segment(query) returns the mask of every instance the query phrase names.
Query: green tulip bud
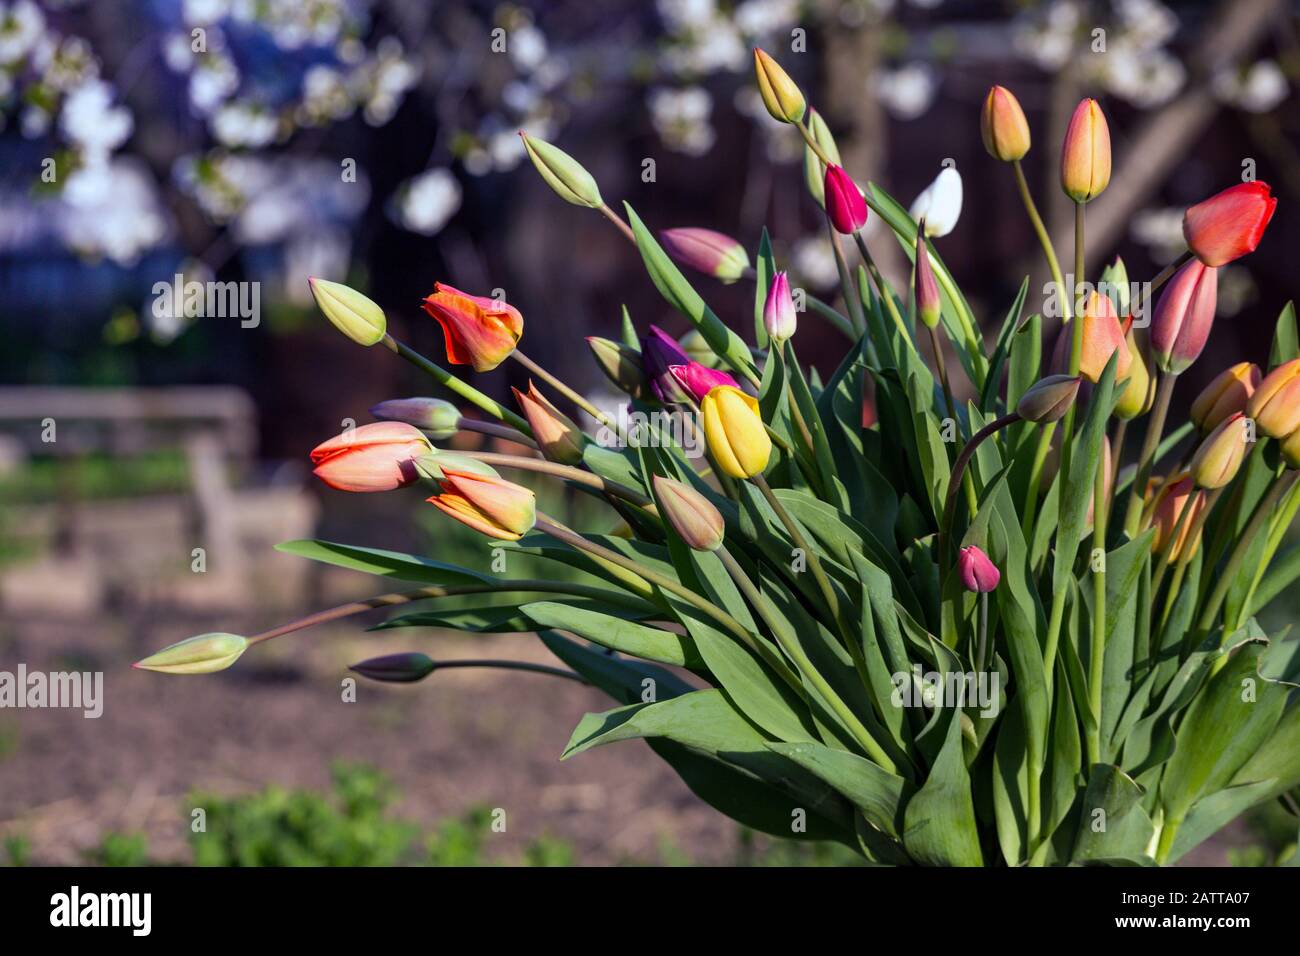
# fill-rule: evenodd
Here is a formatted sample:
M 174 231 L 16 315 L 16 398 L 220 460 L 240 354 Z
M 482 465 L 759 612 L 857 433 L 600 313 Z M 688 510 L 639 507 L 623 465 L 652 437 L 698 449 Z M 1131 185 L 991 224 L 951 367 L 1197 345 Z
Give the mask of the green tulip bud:
M 519 131 L 530 160 L 546 182 L 561 198 L 573 204 L 593 208 L 599 208 L 604 205 L 596 180 L 579 163 L 566 153 L 551 144 Z
M 355 342 L 364 346 L 371 346 L 383 340 L 386 334 L 386 318 L 381 308 L 369 298 L 343 284 L 312 277 L 308 281 L 317 305 L 333 325 Z
M 175 674 L 201 674 L 217 672 L 230 667 L 250 645 L 246 637 L 225 633 L 206 633 L 175 643 L 152 655 L 133 664 L 133 668 Z

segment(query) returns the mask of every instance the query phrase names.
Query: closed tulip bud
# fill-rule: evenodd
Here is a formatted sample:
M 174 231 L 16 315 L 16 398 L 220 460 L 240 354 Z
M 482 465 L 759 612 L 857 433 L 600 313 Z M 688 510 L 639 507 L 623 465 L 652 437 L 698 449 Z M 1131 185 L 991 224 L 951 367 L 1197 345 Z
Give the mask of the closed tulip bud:
M 764 471 L 771 455 L 771 441 L 761 417 L 757 399 L 734 387 L 720 386 L 709 392 L 702 401 L 703 426 L 708 446 L 720 470 L 734 478 L 749 478 Z
M 315 475 L 329 486 L 338 490 L 354 492 L 376 492 L 389 491 L 411 484 L 420 478 L 414 462 L 431 450 L 430 442 L 423 433 L 413 426 L 404 422 L 391 421 L 366 424 L 344 432 L 318 445 L 311 453 Z
M 1294 359 L 1275 368 L 1264 377 L 1248 401 L 1245 415 L 1255 420 L 1257 429 L 1266 436 L 1277 439 L 1287 438 L 1300 427 L 1300 359 Z
M 925 238 L 925 220 L 921 220 L 917 234 L 915 252 L 915 277 L 914 298 L 917 315 L 924 325 L 931 329 L 936 328 L 940 321 L 942 308 L 940 294 L 931 263 Z
M 1119 396 L 1115 411 L 1117 417 L 1124 420 L 1131 420 L 1149 412 L 1155 401 L 1156 383 L 1150 372 L 1134 336 L 1131 331 L 1125 338 L 1130 358 L 1129 372 L 1126 386 Z
M 1223 371 L 1204 389 L 1192 404 L 1189 417 L 1200 433 L 1205 434 L 1211 431 L 1232 414 L 1245 411 L 1247 404 L 1261 382 L 1262 374 L 1258 366 L 1249 362 L 1241 362 Z
M 823 169 L 821 158 L 809 145 L 805 144 L 803 158 L 805 179 L 808 190 L 819 206 L 825 207 Z M 810 108 L 808 112 L 808 127 L 813 139 L 830 162 L 837 165 L 841 165 L 841 156 L 836 143 L 820 114 L 814 109 Z
M 587 342 L 598 365 L 612 384 L 633 398 L 643 398 L 649 390 L 649 384 L 642 367 L 641 356 L 639 352 L 625 344 L 601 337 L 587 337 Z
M 864 226 L 868 217 L 868 208 L 861 192 L 846 171 L 840 165 L 831 165 L 826 168 L 824 176 L 824 187 L 825 209 L 836 231 L 845 235 L 852 235 Z
M 1241 466 L 1250 436 L 1250 423 L 1240 411 L 1231 415 L 1217 426 L 1201 443 L 1188 466 L 1188 473 L 1198 487 L 1208 489 L 1220 488 L 1232 481 Z
M 1189 560 L 1195 555 L 1200 539 L 1199 531 L 1194 540 L 1188 540 L 1200 512 L 1205 506 L 1205 497 L 1196 487 L 1190 476 L 1183 474 L 1169 479 L 1158 490 L 1158 502 L 1153 513 L 1152 524 L 1155 531 L 1152 544 L 1153 552 L 1159 554 L 1168 552 L 1170 561 Z M 1190 508 L 1175 541 L 1174 531 L 1184 510 Z
M 662 402 L 673 404 L 684 404 L 690 401 L 691 395 L 678 381 L 671 371 L 672 365 L 690 365 L 690 359 L 677 342 L 660 328 L 652 325 L 649 334 L 642 338 L 641 362 L 646 377 L 649 381 L 652 393 Z
M 702 228 L 685 227 L 665 230 L 660 233 L 661 244 L 671 257 L 695 270 L 730 284 L 741 278 L 750 267 L 748 253 L 738 241 L 722 233 Z
M 958 563 L 959 575 L 963 585 L 969 591 L 980 593 L 987 593 L 995 590 L 1000 581 L 1000 572 L 985 552 L 976 546 L 969 546 L 960 549 Z
M 423 679 L 437 668 L 437 664 L 426 655 L 416 652 L 406 652 L 372 658 L 349 666 L 349 670 L 376 681 L 402 683 L 415 682 Z
M 493 370 L 514 351 L 523 332 L 523 317 L 513 306 L 494 298 L 470 295 L 443 283 L 435 283 L 435 291 L 423 301 L 424 310 L 439 322 L 443 330 L 448 360 L 454 364 L 470 364 L 478 373 Z
M 934 180 L 915 200 L 910 210 L 913 219 L 923 224 L 926 237 L 941 237 L 950 233 L 955 227 L 960 216 L 963 200 L 963 189 L 961 176 L 954 167 L 945 167 Z
M 670 371 L 685 390 L 686 389 L 697 403 L 702 402 L 703 398 L 714 388 L 721 386 L 740 387 L 735 378 L 725 371 L 706 367 L 697 362 L 692 361 L 685 365 L 675 365 L 670 367 Z
M 459 431 L 460 412 L 454 404 L 444 400 L 428 397 L 415 397 L 403 399 L 388 400 L 371 407 L 370 414 L 380 420 L 404 422 L 427 432 L 435 440 L 445 440 Z
M 762 49 L 754 48 L 754 57 L 757 82 L 762 101 L 772 117 L 780 122 L 797 123 L 803 119 L 806 109 L 804 96 L 798 87 L 780 65 Z
M 1157 304 L 1150 327 L 1150 340 L 1153 357 L 1158 367 L 1173 374 L 1180 374 L 1198 358 L 1208 338 L 1215 315 L 1217 295 L 1217 270 L 1193 258 L 1179 270 L 1166 286 Z
M 1059 374 L 1046 376 L 1027 389 L 1017 404 L 1016 410 L 1023 420 L 1038 423 L 1050 423 L 1060 420 L 1074 403 L 1077 397 L 1082 381 L 1080 376 Z
M 545 398 L 530 380 L 527 393 L 511 388 L 517 403 L 528 422 L 539 449 L 548 460 L 567 465 L 575 465 L 582 461 L 585 439 L 579 427 Z
M 173 674 L 203 674 L 222 671 L 234 664 L 250 644 L 246 637 L 227 633 L 206 633 L 175 643 L 148 657 L 133 664 L 133 668 Z
M 797 327 L 797 316 L 786 272 L 782 271 L 775 274 L 766 296 L 763 312 L 764 327 L 770 338 L 779 345 L 783 343 L 794 335 Z
M 1112 301 L 1094 290 L 1086 297 L 1083 315 L 1074 320 L 1083 322 L 1082 342 L 1079 370 L 1084 377 L 1096 385 L 1113 355 L 1118 352 L 1116 382 L 1127 379 L 1131 363 L 1131 355 L 1125 339 L 1125 334 Z M 1060 333 L 1064 342 L 1059 346 L 1067 363 L 1072 341 L 1072 330 L 1068 326 Z
M 992 157 L 1004 162 L 1011 162 L 1021 159 L 1029 151 L 1031 140 L 1029 127 L 1024 113 L 1016 97 L 1004 87 L 995 85 L 991 87 L 985 99 L 981 115 L 981 129 L 983 141 L 986 149 Z
M 601 208 L 603 202 L 597 183 L 581 164 L 568 154 L 551 144 L 520 131 L 526 151 L 533 164 L 544 180 L 562 199 L 573 204 L 593 208 Z
M 1266 183 L 1255 181 L 1235 185 L 1186 210 L 1183 221 L 1183 233 L 1189 247 L 1201 262 L 1210 267 L 1221 266 L 1255 250 L 1276 208 L 1277 200 Z
M 369 298 L 343 284 L 312 277 L 307 280 L 313 296 L 319 308 L 334 326 L 355 342 L 364 346 L 370 346 L 382 340 L 386 333 L 386 318 L 381 308 Z
M 1083 203 L 1095 198 L 1107 187 L 1111 174 L 1111 147 L 1108 124 L 1097 101 L 1089 98 L 1080 102 L 1071 118 L 1063 144 L 1060 167 L 1062 187 L 1068 196 L 1076 202 Z
M 655 494 L 662 514 L 680 538 L 691 548 L 698 551 L 716 551 L 723 543 L 725 527 L 721 514 L 702 494 L 686 484 L 657 475 L 653 479 Z
M 466 525 L 491 537 L 504 540 L 517 540 L 533 528 L 536 521 L 535 495 L 531 490 L 500 478 L 454 470 L 443 466 L 442 492 L 427 500 L 442 511 Z
M 1282 441 L 1280 448 L 1281 454 L 1288 468 L 1293 469 L 1300 469 L 1300 428 Z

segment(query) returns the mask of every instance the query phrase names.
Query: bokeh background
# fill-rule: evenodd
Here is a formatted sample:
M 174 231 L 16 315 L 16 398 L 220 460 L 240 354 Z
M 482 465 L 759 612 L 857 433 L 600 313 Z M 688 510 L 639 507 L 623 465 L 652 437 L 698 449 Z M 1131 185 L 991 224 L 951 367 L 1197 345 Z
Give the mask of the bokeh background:
M 1133 280 L 1147 279 L 1181 251 L 1181 209 L 1251 174 L 1274 186 L 1279 210 L 1258 253 L 1221 270 L 1219 318 L 1204 357 L 1183 378 L 1176 405 L 1233 361 L 1265 361 L 1275 319 L 1296 285 L 1292 250 L 1300 246 L 1300 20 L 1287 0 L 1163 3 L 1156 0 L 530 0 L 0 0 L 0 668 L 103 670 L 105 715 L 0 709 L 0 862 L 835 862 L 833 852 L 796 852 L 740 832 L 698 802 L 638 743 L 606 748 L 560 766 L 557 755 L 582 712 L 607 706 L 596 694 L 524 675 L 455 671 L 413 689 L 362 685 L 355 703 L 341 699 L 346 663 L 391 650 L 546 659 L 531 637 L 364 633 L 373 618 L 278 641 L 216 678 L 170 679 L 129 671 L 128 662 L 196 631 L 254 632 L 310 609 L 370 593 L 372 582 L 272 552 L 277 541 L 314 536 L 487 562 L 487 550 L 420 506 L 420 495 L 344 496 L 309 481 L 306 452 L 384 398 L 428 393 L 428 384 L 387 352 L 359 350 L 318 317 L 305 284 L 309 274 L 349 282 L 381 303 L 396 334 L 441 362 L 442 335 L 418 305 L 437 279 L 483 295 L 500 288 L 524 314 L 529 355 L 599 400 L 605 386 L 580 337 L 616 334 L 623 305 L 638 326 L 686 330 L 652 289 L 634 252 L 598 214 L 560 202 L 530 167 L 516 132 L 523 128 L 580 158 L 613 206 L 628 200 L 653 229 L 705 225 L 755 246 L 764 226 L 797 285 L 834 299 L 836 274 L 819 212 L 803 187 L 798 135 L 768 119 L 753 87 L 750 47 L 762 44 L 788 68 L 832 128 L 849 171 L 909 203 L 950 159 L 964 178 L 965 211 L 940 248 L 990 335 L 1028 274 L 1032 310 L 1047 279 L 1008 170 L 982 151 L 977 114 L 989 84 L 1008 85 L 1026 108 L 1035 137 L 1026 172 L 1063 250 L 1070 213 L 1054 173 L 1065 121 L 1080 96 L 1097 96 L 1110 120 L 1116 165 L 1111 187 L 1088 211 L 1089 274 L 1121 255 Z M 174 278 L 258 283 L 260 321 L 177 315 L 153 291 Z M 1194 862 L 1268 864 L 1278 854 L 1286 827 L 1264 811 L 1199 851 Z M 749 335 L 753 290 L 700 278 L 698 287 L 736 330 Z M 800 320 L 800 354 L 828 371 L 844 343 L 810 313 Z M 511 363 L 473 383 L 499 399 L 526 381 Z M 905 282 L 900 249 L 878 232 L 872 243 L 886 273 Z M 209 811 L 208 835 L 192 833 L 193 808 Z

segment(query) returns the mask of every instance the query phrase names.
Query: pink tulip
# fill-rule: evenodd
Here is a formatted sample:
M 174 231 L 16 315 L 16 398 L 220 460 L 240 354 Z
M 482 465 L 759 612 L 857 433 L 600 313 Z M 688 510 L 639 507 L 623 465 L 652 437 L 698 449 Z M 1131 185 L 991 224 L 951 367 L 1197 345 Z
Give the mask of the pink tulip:
M 998 585 L 1001 577 L 1000 572 L 985 552 L 975 545 L 960 549 L 958 568 L 962 583 L 967 590 L 979 593 L 992 592 Z
M 317 446 L 311 453 L 315 475 L 334 489 L 355 492 L 378 492 L 392 490 L 414 483 L 419 477 L 413 462 L 430 451 L 430 443 L 420 430 L 405 422 L 390 421 L 367 424 L 343 433 Z

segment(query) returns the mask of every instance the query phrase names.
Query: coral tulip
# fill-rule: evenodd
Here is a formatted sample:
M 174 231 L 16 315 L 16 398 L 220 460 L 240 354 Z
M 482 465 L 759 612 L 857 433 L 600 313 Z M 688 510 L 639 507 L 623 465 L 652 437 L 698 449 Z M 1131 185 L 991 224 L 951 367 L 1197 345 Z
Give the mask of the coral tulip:
M 1249 362 L 1241 362 L 1223 371 L 1202 391 L 1192 404 L 1189 417 L 1200 433 L 1204 434 L 1211 431 L 1233 413 L 1245 411 L 1248 402 L 1261 382 L 1262 374 L 1258 366 Z
M 586 441 L 579 427 L 552 404 L 530 380 L 527 393 L 512 387 L 515 399 L 528 422 L 539 449 L 548 460 L 568 465 L 575 465 L 583 460 L 583 449 Z
M 1248 401 L 1245 415 L 1255 420 L 1257 429 L 1268 437 L 1284 439 L 1300 428 L 1300 359 L 1294 359 L 1275 368 L 1265 376 Z
M 495 368 L 513 352 L 522 335 L 523 319 L 519 311 L 505 302 L 489 297 L 473 296 L 442 283 L 435 283 L 435 292 L 425 299 L 423 305 L 426 311 L 441 324 L 444 334 L 448 359 L 454 364 L 471 364 L 477 372 L 489 371 Z
M 533 528 L 536 521 L 535 495 L 531 490 L 498 477 L 475 474 L 444 468 L 440 494 L 431 497 L 427 500 L 445 513 L 474 529 L 492 537 L 505 540 L 517 540 Z
M 981 114 L 981 131 L 985 147 L 989 154 L 1000 161 L 1011 162 L 1021 159 L 1029 150 L 1031 142 L 1030 132 L 1025 115 L 1016 97 L 1003 86 L 992 86 L 985 100 Z
M 1084 98 L 1078 105 L 1070 120 L 1062 149 L 1060 168 L 1061 181 L 1064 191 L 1076 202 L 1083 203 L 1095 198 L 1107 187 L 1111 174 L 1111 146 L 1108 125 L 1097 100 Z
M 1113 302 L 1107 297 L 1094 290 L 1087 296 L 1082 316 L 1074 320 L 1083 322 L 1079 371 L 1082 376 L 1094 384 L 1099 381 L 1112 355 L 1118 353 L 1116 375 L 1116 382 L 1126 379 L 1130 373 L 1131 354 Z M 1061 330 L 1054 353 L 1054 366 L 1064 371 L 1068 368 L 1073 339 L 1073 329 L 1068 325 Z
M 430 442 L 420 430 L 405 422 L 390 421 L 366 424 L 342 433 L 318 445 L 311 453 L 315 475 L 334 489 L 355 492 L 375 492 L 388 491 L 411 484 L 420 478 L 414 461 L 431 450 Z
M 1189 542 L 1189 536 L 1200 512 L 1205 506 L 1205 497 L 1196 487 L 1190 476 L 1183 474 L 1170 478 L 1158 491 L 1158 502 L 1154 511 L 1152 520 L 1155 533 L 1152 544 L 1153 551 L 1158 554 L 1169 551 L 1169 561 L 1189 560 L 1194 556 L 1199 544 L 1199 533 L 1196 539 Z M 1178 533 L 1177 540 L 1173 540 L 1173 532 L 1186 508 L 1191 508 Z
M 1255 250 L 1275 210 L 1277 202 L 1266 183 L 1255 181 L 1235 185 L 1186 210 L 1183 221 L 1183 233 L 1190 249 L 1203 264 L 1210 267 L 1221 266 Z
M 766 469 L 771 452 L 771 442 L 760 414 L 757 399 L 732 386 L 718 386 L 705 395 L 702 404 L 703 425 L 708 446 L 721 470 L 733 478 L 750 478 Z
M 1157 304 L 1150 328 L 1150 339 L 1152 355 L 1158 367 L 1173 374 L 1180 374 L 1198 358 L 1207 340 L 1213 323 L 1217 297 L 1217 270 L 1206 266 L 1199 260 L 1193 259 L 1180 268 L 1164 289 Z
M 959 575 L 963 585 L 969 592 L 986 593 L 995 590 L 1000 580 L 1000 572 L 985 552 L 976 546 L 968 546 L 960 550 L 958 561 Z

